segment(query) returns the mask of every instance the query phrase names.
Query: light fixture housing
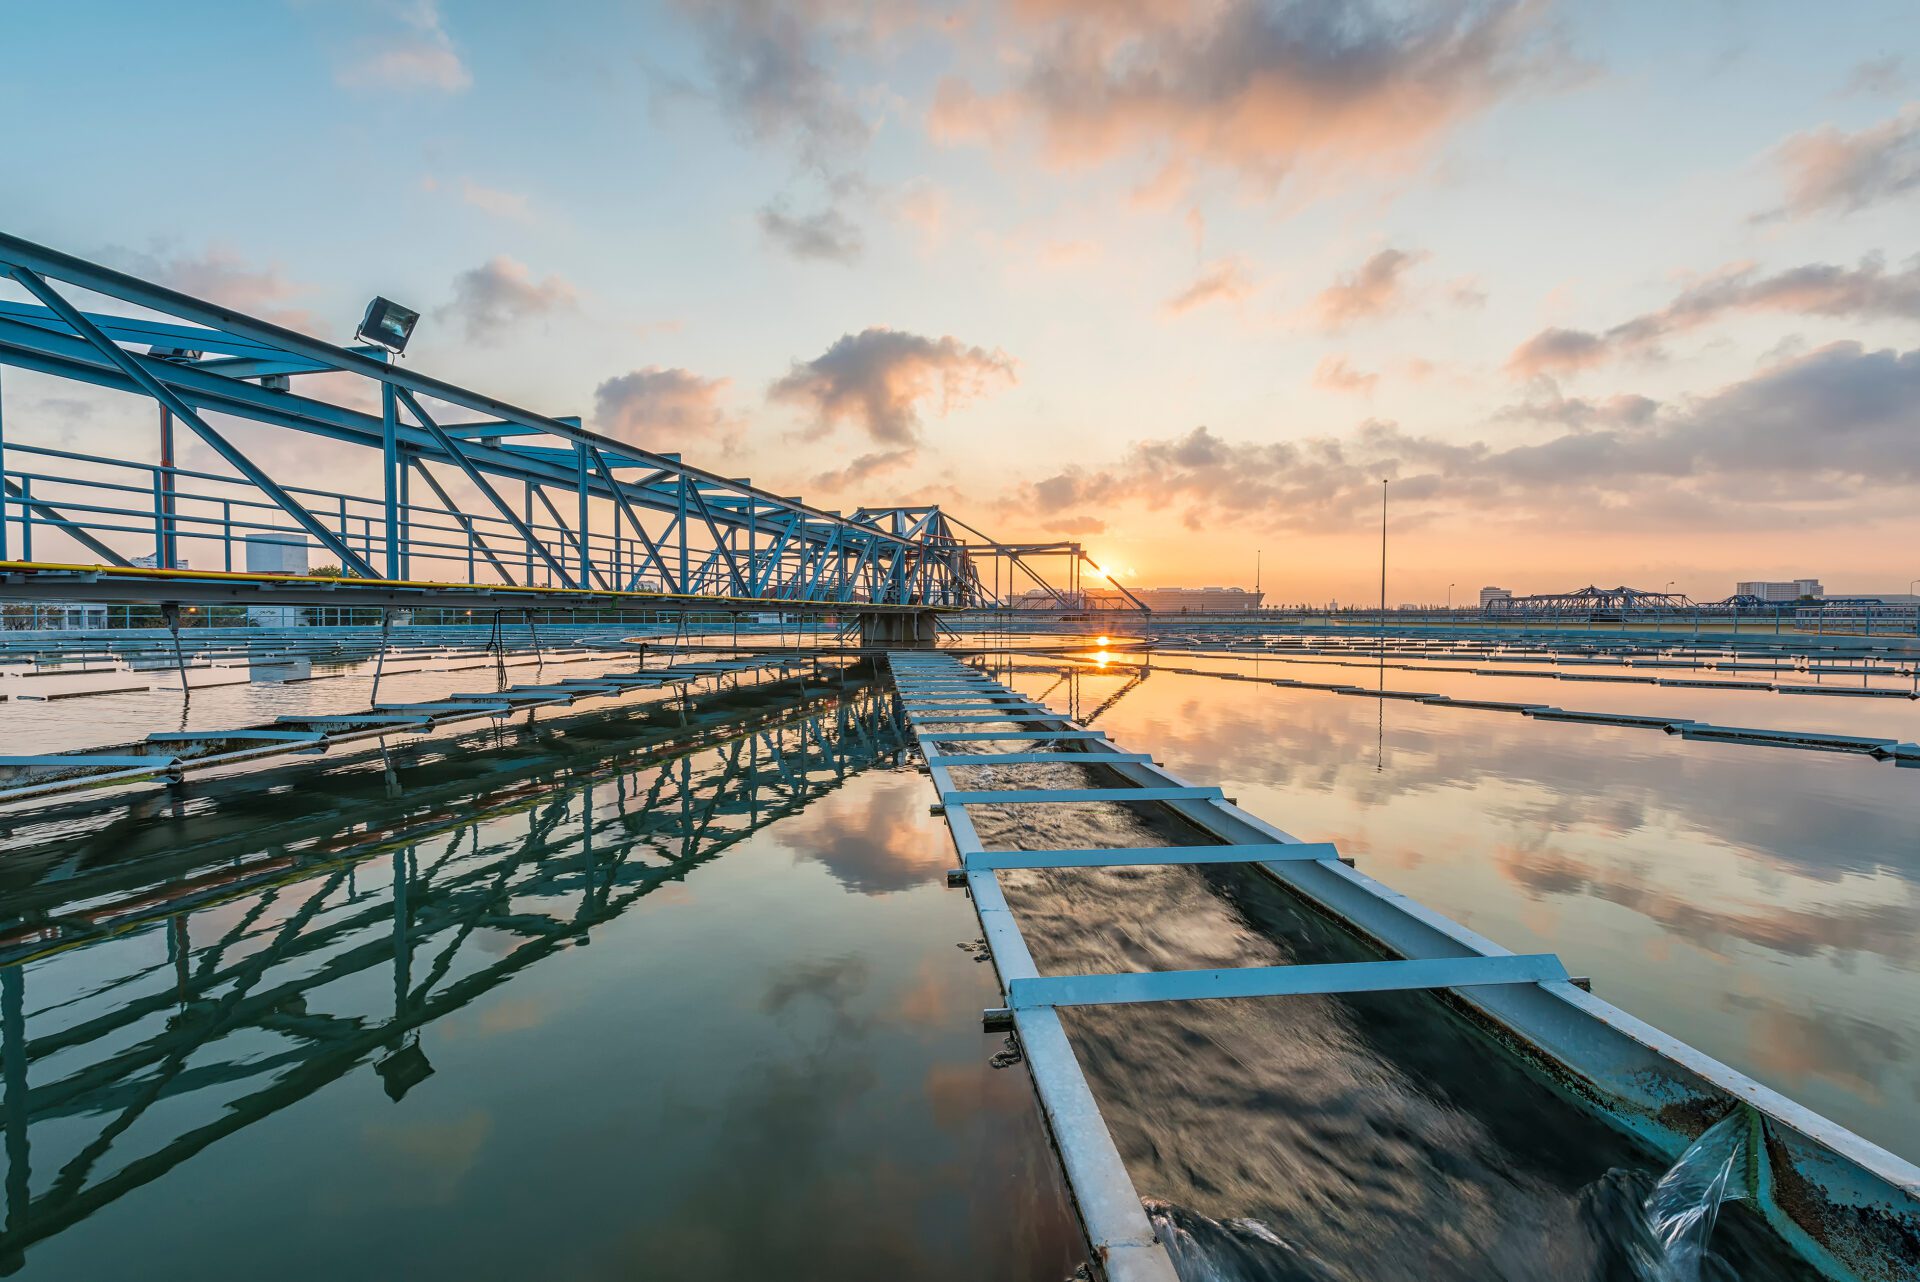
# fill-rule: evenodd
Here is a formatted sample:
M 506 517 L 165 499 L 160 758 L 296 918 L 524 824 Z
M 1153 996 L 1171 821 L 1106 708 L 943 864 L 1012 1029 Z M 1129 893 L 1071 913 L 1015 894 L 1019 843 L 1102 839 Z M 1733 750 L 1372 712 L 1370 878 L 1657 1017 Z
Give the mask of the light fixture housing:
M 377 295 L 371 302 L 357 331 L 356 336 L 396 354 L 403 352 L 418 321 L 421 314 Z

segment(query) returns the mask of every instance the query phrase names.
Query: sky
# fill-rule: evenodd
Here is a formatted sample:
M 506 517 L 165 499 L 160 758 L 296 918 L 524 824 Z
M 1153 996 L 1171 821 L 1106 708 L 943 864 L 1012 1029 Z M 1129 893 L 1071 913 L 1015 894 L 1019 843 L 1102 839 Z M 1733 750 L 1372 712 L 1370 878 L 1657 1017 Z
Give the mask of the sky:
M 1464 600 L 1489 583 L 1528 593 L 1621 583 L 1718 600 L 1740 579 L 1820 577 L 1830 591 L 1905 592 L 1920 555 L 1920 5 L 1892 3 L 1548 3 L 1543 0 L 1016 0 L 968 5 L 884 0 L 507 3 L 496 0 L 204 0 L 188 5 L 0 0 L 0 113 L 10 124 L 0 203 L 4 230 L 343 343 L 375 292 L 422 311 L 409 366 L 831 508 L 934 502 L 1000 539 L 1076 539 L 1126 583 L 1252 585 L 1281 602 L 1375 599 L 1382 480 L 1387 481 L 1391 602 Z M 152 406 L 7 372 L 7 439 L 153 458 Z M 274 446 L 268 456 L 324 482 L 331 460 Z

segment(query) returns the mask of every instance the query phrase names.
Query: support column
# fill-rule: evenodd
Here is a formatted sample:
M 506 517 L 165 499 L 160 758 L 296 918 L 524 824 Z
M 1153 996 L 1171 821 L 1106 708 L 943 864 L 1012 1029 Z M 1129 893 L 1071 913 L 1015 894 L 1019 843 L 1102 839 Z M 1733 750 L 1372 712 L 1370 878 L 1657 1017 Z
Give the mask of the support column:
M 919 611 L 910 613 L 869 611 L 858 614 L 860 642 L 863 648 L 888 649 L 931 649 L 937 646 L 936 615 L 931 611 Z

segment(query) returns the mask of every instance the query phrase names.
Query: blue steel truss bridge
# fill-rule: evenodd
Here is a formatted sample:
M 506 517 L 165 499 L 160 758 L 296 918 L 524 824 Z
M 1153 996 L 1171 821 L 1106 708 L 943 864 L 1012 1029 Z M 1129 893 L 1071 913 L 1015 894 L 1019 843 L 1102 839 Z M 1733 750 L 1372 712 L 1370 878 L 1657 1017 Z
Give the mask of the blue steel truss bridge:
M 995 606 L 1030 584 L 1054 590 L 1040 560 L 1065 558 L 1067 583 L 1090 561 L 1078 544 L 1000 544 L 930 505 L 830 511 L 583 428 L 580 418 L 542 414 L 410 369 L 382 344 L 335 345 L 43 246 L 0 233 L 0 274 L 18 286 L 20 302 L 0 298 L 0 365 L 151 399 L 158 415 L 151 462 L 86 451 L 27 435 L 0 410 L 0 600 L 220 604 L 801 613 L 854 615 L 892 639 L 930 640 L 935 612 Z M 251 569 L 249 553 L 279 544 L 328 563 L 319 574 Z M 287 475 L 285 460 L 325 460 L 327 475 L 359 478 L 346 488 L 320 489 Z M 181 466 L 174 445 L 191 436 L 223 465 L 219 471 Z

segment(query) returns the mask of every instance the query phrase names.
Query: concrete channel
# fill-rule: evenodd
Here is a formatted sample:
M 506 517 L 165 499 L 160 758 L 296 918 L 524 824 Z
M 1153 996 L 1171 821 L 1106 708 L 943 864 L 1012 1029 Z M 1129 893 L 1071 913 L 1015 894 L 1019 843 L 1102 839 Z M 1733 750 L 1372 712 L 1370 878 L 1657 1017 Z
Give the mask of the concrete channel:
M 1824 1276 L 1853 1279 L 1911 1278 L 1920 1250 L 1920 1169 L 1593 995 L 1550 954 L 1517 955 L 1357 871 L 1328 843 L 1304 842 L 1240 808 L 1218 790 L 1180 778 L 948 654 L 902 652 L 889 659 L 893 679 L 961 863 L 950 877 L 972 897 L 1006 999 L 983 1022 L 1016 1032 L 1098 1266 L 1115 1282 L 1167 1282 L 1177 1276 L 1164 1243 L 1159 1242 L 1075 1054 L 1058 1012 L 1077 1006 L 1357 992 L 1432 992 L 1556 1082 L 1575 1104 L 1672 1161 L 1716 1122 L 1743 1110 L 1751 1128 L 1752 1197 L 1756 1213 L 1787 1248 Z M 1002 869 L 1220 863 L 1249 863 L 1384 956 L 1379 961 L 1069 976 L 1041 976 L 998 878 Z M 968 811 L 973 806 L 1050 805 L 1090 800 L 1163 805 L 1220 844 L 1121 849 L 987 850 Z M 1110 772 L 1112 787 L 965 789 L 951 773 L 962 766 L 1018 765 L 1043 759 Z M 956 742 L 997 746 L 960 757 L 945 750 Z

